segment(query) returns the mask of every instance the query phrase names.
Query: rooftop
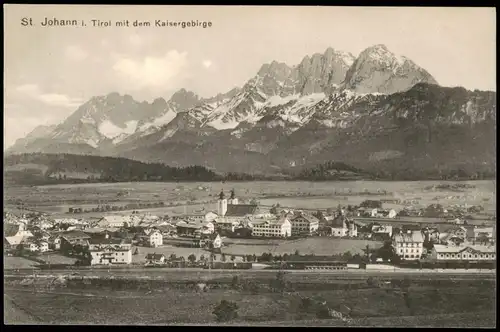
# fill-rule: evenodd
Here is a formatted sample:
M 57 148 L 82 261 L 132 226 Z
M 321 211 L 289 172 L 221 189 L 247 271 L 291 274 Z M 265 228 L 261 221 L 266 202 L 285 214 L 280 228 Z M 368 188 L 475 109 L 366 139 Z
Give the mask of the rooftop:
M 316 218 L 316 217 L 306 213 L 300 213 L 299 215 L 295 216 L 292 220 L 292 221 L 296 219 L 301 217 L 305 219 L 310 223 L 319 222 L 318 218 Z
M 146 259 L 151 260 L 158 260 L 162 258 L 163 257 L 165 257 L 165 255 L 161 254 L 152 253 L 152 254 L 150 253 L 146 255 Z
M 411 242 L 415 243 L 416 242 L 424 242 L 424 240 L 421 232 L 419 231 L 413 231 L 410 233 L 400 233 L 394 236 L 394 241 L 397 242 L 404 242 L 406 243 Z
M 101 244 L 102 245 L 112 245 L 129 244 L 131 245 L 132 243 L 130 239 L 108 238 L 109 239 L 104 238 L 92 238 L 94 239 L 90 239 L 89 244 L 97 245 Z
M 483 253 L 495 253 L 495 250 L 496 251 L 494 246 L 477 245 L 459 246 L 450 246 L 438 244 L 434 244 L 434 250 L 438 253 L 459 253 L 464 251 L 468 249 L 472 252 Z
M 4 223 L 4 236 L 6 237 L 10 237 L 16 235 L 19 230 L 19 225 L 8 223 Z
M 257 213 L 257 205 L 235 204 L 228 204 L 227 206 L 227 210 L 225 216 L 228 217 L 242 217 L 248 215 L 253 215 Z
M 89 239 L 90 237 L 90 236 L 81 231 L 73 230 L 75 231 L 70 231 L 62 233 L 61 236 L 63 238 L 68 241 L 72 240 L 83 239 Z

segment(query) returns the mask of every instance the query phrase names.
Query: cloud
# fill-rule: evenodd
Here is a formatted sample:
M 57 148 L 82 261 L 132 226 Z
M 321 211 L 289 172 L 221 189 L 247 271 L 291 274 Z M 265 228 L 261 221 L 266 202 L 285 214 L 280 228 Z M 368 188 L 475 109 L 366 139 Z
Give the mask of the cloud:
M 83 49 L 79 46 L 75 45 L 70 46 L 66 47 L 65 52 L 65 56 L 71 60 L 76 61 L 81 61 L 85 60 L 88 56 L 88 53 Z
M 18 86 L 15 90 L 28 96 L 44 103 L 51 106 L 70 107 L 78 107 L 82 103 L 81 99 L 73 98 L 63 94 L 53 93 L 43 93 L 39 87 L 35 84 L 27 84 Z
M 38 86 L 34 84 L 27 84 L 19 86 L 16 89 L 16 91 L 24 93 L 29 95 L 33 95 L 39 93 L 39 91 L 40 91 Z
M 176 50 L 171 50 L 164 55 L 159 57 L 148 56 L 140 60 L 136 60 L 125 57 L 119 57 L 112 68 L 125 79 L 129 80 L 140 88 L 151 87 L 162 87 L 166 89 L 176 80 L 177 81 L 185 76 L 185 71 L 188 65 L 187 52 L 180 53 Z
M 129 42 L 134 46 L 139 46 L 143 44 L 143 39 L 137 34 L 131 34 L 129 37 Z
M 208 69 L 209 68 L 212 66 L 212 62 L 209 60 L 204 60 L 202 63 L 203 66 Z

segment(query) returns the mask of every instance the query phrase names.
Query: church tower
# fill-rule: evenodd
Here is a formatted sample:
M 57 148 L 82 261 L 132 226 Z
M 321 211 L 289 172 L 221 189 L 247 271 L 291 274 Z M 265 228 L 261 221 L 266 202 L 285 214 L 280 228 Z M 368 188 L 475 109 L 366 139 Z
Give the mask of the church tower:
M 227 206 L 228 202 L 223 191 L 224 190 L 222 190 L 219 195 L 218 208 L 218 215 L 222 217 L 225 216 L 225 215 L 227 211 Z
M 235 192 L 233 188 L 231 191 L 231 194 L 228 204 L 236 205 L 238 204 L 238 200 L 235 196 Z

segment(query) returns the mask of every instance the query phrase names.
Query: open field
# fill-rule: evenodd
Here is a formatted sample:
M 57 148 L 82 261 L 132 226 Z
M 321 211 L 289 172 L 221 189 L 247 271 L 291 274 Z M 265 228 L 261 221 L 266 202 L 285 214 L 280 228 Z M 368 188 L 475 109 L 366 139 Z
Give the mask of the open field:
M 215 201 L 221 189 L 228 191 L 233 188 L 242 203 L 256 197 L 263 206 L 278 203 L 283 206 L 308 209 L 319 209 L 334 208 L 339 205 L 357 204 L 366 199 L 384 199 L 417 200 L 422 207 L 436 202 L 446 206 L 454 204 L 482 205 L 489 214 L 495 214 L 495 180 L 460 182 L 476 186 L 462 191 L 444 190 L 430 190 L 425 188 L 430 186 L 445 183 L 452 184 L 456 182 L 436 181 L 394 182 L 368 181 L 321 182 L 282 182 L 278 181 L 210 183 L 168 183 L 146 182 L 57 185 L 26 187 L 9 187 L 4 189 L 4 201 L 22 200 L 27 208 L 58 214 L 66 212 L 69 207 L 81 206 L 94 207 L 98 204 L 123 204 L 135 202 L 153 202 L 162 201 L 166 203 L 186 204 L 189 200 L 194 203 L 213 199 L 215 203 L 194 205 L 186 207 L 188 214 L 204 207 L 206 211 L 217 209 Z M 176 214 L 184 213 L 183 206 L 167 207 L 158 209 L 150 209 L 151 212 Z M 364 192 L 374 193 L 386 191 L 386 195 L 368 195 Z M 402 207 L 386 204 L 387 207 Z M 77 215 L 83 217 L 86 213 Z
M 227 289 L 211 289 L 205 293 L 198 293 L 190 289 L 178 288 L 167 286 L 139 290 L 115 291 L 100 288 L 98 294 L 90 288 L 82 290 L 68 288 L 60 291 L 33 293 L 31 289 L 20 289 L 6 288 L 5 293 L 12 302 L 5 304 L 9 309 L 13 304 L 21 311 L 37 318 L 41 324 L 106 324 L 129 325 L 205 324 L 214 323 L 213 308 L 223 298 L 238 304 L 238 317 L 232 324 L 247 324 L 254 322 L 274 324 L 284 321 L 290 324 L 314 320 L 314 313 L 303 313 L 298 307 L 299 297 L 309 297 L 318 302 L 325 302 L 330 309 L 338 310 L 342 307 L 350 308 L 351 323 L 345 323 L 335 320 L 328 321 L 333 325 L 365 326 L 377 321 L 383 326 L 396 326 L 407 321 L 413 322 L 412 326 L 436 326 L 457 327 L 494 326 L 495 292 L 490 291 L 494 286 L 494 281 L 479 281 L 473 280 L 448 282 L 439 288 L 426 286 L 425 282 L 412 281 L 407 300 L 397 288 L 377 288 L 338 290 L 315 290 L 299 289 L 281 294 L 268 292 L 262 287 L 257 294 Z M 458 317 L 463 313 L 467 314 L 468 320 L 449 318 Z M 6 316 L 6 323 L 23 323 L 10 321 Z M 309 278 L 307 282 L 320 282 Z M 361 279 L 358 283 L 366 282 Z
M 83 277 L 103 277 L 151 279 L 175 281 L 222 280 L 229 282 L 234 275 L 255 280 L 270 280 L 274 278 L 278 270 L 262 270 L 258 269 L 244 270 L 212 270 L 200 268 L 146 268 L 139 266 L 123 266 L 109 269 L 89 267 L 85 268 L 42 270 L 36 272 L 37 276 L 47 278 L 67 275 L 74 272 Z M 365 280 L 370 276 L 383 279 L 401 279 L 408 275 L 415 280 L 442 280 L 446 281 L 455 280 L 485 280 L 494 281 L 496 270 L 479 270 L 429 269 L 410 269 L 378 270 L 351 269 L 347 270 L 327 270 L 321 271 L 309 270 L 286 270 L 287 279 L 294 282 L 306 282 L 328 283 L 340 280 Z M 5 278 L 11 278 L 24 277 L 32 275 L 32 269 L 5 272 Z
M 22 257 L 15 257 L 5 256 L 5 254 L 3 258 L 4 260 L 4 269 L 16 269 L 31 268 L 32 266 L 38 264 L 35 262 Z
M 51 264 L 74 264 L 77 260 L 76 258 L 68 257 L 56 252 L 52 252 L 54 253 L 42 253 L 36 257 L 40 259 L 41 259 Z
M 241 255 L 254 254 L 258 256 L 264 253 L 283 254 L 293 254 L 297 250 L 302 254 L 326 255 L 330 256 L 336 254 L 341 254 L 349 251 L 353 254 L 363 254 L 363 250 L 368 245 L 373 249 L 378 248 L 382 246 L 382 242 L 363 240 L 345 239 L 341 239 L 329 237 L 316 237 L 312 238 L 306 238 L 294 240 L 278 241 L 267 243 L 267 240 L 254 240 L 248 244 L 239 243 L 229 244 L 221 250 L 227 254 Z M 238 239 L 229 239 L 229 242 L 233 241 Z

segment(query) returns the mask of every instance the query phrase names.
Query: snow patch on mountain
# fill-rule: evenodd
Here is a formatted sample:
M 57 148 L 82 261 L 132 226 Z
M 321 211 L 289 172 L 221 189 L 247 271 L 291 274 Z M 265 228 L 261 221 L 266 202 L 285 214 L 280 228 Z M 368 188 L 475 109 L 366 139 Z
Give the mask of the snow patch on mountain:
M 105 120 L 99 125 L 98 129 L 101 134 L 108 138 L 112 139 L 123 134 L 130 135 L 134 133 L 136 129 L 138 121 L 134 120 L 128 121 L 125 124 L 125 128 L 120 128 L 122 127 L 117 126 L 110 121 L 109 120 Z
M 166 125 L 172 121 L 175 117 L 177 113 L 170 109 L 168 111 L 158 117 L 154 118 L 154 120 L 150 122 L 145 123 L 138 127 L 137 130 L 139 132 L 149 132 L 148 129 L 153 129 L 153 131 L 158 128 L 162 126 Z

